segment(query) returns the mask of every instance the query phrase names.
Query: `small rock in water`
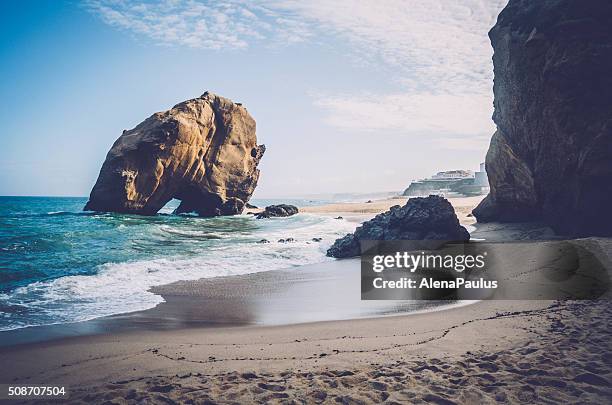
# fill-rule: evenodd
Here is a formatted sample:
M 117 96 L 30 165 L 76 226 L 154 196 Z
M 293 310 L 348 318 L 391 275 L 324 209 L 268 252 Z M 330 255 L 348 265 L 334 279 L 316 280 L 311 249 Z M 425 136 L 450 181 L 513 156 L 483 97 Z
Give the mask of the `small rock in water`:
M 280 204 L 276 205 L 271 205 L 266 207 L 265 210 L 255 215 L 257 219 L 276 217 L 286 217 L 291 216 L 296 214 L 300 211 L 296 206 L 285 204 Z
M 258 243 L 264 244 L 266 243 L 270 243 L 270 241 L 266 239 L 262 239 L 257 242 Z
M 322 238 L 318 237 L 314 237 L 316 238 L 312 238 L 313 243 L 314 242 L 318 242 L 322 241 Z
M 341 220 L 344 218 L 341 216 L 337 216 L 339 217 L 335 217 L 334 219 Z

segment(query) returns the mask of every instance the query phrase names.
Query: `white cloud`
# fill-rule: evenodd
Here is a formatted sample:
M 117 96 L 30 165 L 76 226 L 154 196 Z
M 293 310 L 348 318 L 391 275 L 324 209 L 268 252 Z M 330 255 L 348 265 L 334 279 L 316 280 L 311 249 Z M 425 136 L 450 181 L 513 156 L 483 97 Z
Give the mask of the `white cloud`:
M 491 134 L 495 127 L 491 121 L 492 107 L 492 51 L 487 34 L 507 0 L 387 0 L 378 2 L 345 0 L 313 0 L 306 2 L 294 0 L 279 0 L 274 6 L 292 10 L 336 35 L 347 39 L 359 53 L 360 57 L 375 63 L 383 62 L 393 73 L 391 79 L 398 83 L 398 90 L 392 94 L 375 94 L 357 91 L 352 94 L 315 96 L 315 104 L 326 109 L 327 122 L 337 128 L 350 131 L 387 131 L 395 134 L 428 133 L 438 137 L 440 146 L 458 146 L 462 142 L 456 138 L 448 138 L 448 134 L 462 134 L 463 148 L 486 149 L 487 141 L 483 134 Z
M 380 1 L 358 0 L 312 0 L 308 1 L 292 0 L 279 0 L 268 3 L 269 8 L 289 10 L 311 22 L 351 41 L 362 57 L 384 62 L 395 67 L 404 84 L 414 90 L 443 91 L 448 90 L 474 92 L 474 84 L 480 92 L 489 87 L 492 71 L 490 63 L 491 51 L 487 34 L 507 0 L 384 0 Z
M 395 92 L 376 94 L 377 89 L 359 89 L 347 94 L 336 95 L 319 92 L 313 93 L 314 104 L 324 109 L 327 123 L 337 128 L 352 131 L 386 131 L 401 134 L 429 132 L 444 137 L 450 134 L 463 134 L 472 138 L 472 145 L 482 144 L 482 134 L 492 132 L 492 53 L 487 34 L 507 0 L 307 0 L 247 0 L 185 1 L 132 2 L 125 0 L 90 0 L 87 7 L 108 24 L 152 39 L 161 44 L 208 49 L 241 49 L 257 42 L 288 45 L 313 38 L 340 38 L 350 44 L 356 58 L 376 66 L 384 66 L 388 78 L 398 86 Z
M 316 105 L 334 112 L 327 119 L 329 124 L 350 131 L 390 131 L 402 133 L 407 131 L 417 133 L 432 131 L 441 135 L 450 134 L 477 134 L 490 131 L 492 127 L 489 105 L 491 100 L 485 95 L 422 94 L 401 93 L 389 95 L 377 95 L 365 93 L 358 96 L 353 94 L 346 96 L 316 96 Z
M 302 20 L 293 18 L 288 11 L 276 11 L 267 7 L 262 3 L 237 0 L 200 1 L 194 0 L 161 0 L 152 2 L 121 0 L 90 0 L 85 3 L 87 9 L 109 25 L 149 38 L 161 45 L 177 45 L 205 49 L 236 49 L 247 48 L 251 43 L 266 39 L 270 43 L 282 42 L 287 44 L 305 40 L 310 34 Z

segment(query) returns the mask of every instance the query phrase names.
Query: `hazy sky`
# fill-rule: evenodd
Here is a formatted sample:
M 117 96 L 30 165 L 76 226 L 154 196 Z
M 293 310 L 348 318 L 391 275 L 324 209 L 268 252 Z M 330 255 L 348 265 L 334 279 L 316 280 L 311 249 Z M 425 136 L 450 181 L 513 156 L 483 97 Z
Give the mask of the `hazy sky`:
M 85 2 L 38 1 L 0 2 L 0 96 L 3 102 L 0 112 L 0 195 L 88 195 L 108 150 L 123 129 L 131 128 L 152 114 L 209 90 L 244 104 L 257 121 L 258 139 L 268 147 L 260 166 L 262 174 L 256 197 L 292 196 L 315 193 L 399 190 L 404 188 L 413 180 L 445 169 L 475 169 L 483 159 L 494 128 L 492 121 L 492 53 L 487 34 L 506 0 L 419 0 L 353 1 L 346 0 L 172 1 L 93 0 Z

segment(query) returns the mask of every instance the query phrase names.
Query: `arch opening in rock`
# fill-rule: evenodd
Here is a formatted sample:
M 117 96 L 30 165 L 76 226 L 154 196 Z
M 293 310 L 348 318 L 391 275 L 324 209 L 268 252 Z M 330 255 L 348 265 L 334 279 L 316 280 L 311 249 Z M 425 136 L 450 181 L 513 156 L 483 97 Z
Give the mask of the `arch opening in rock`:
M 154 215 L 173 199 L 181 200 L 174 213 L 195 213 L 201 216 L 233 215 L 241 213 L 255 189 L 260 173 L 257 166 L 265 150 L 264 145 L 257 145 L 255 121 L 243 106 L 234 103 L 228 99 L 207 92 L 201 97 L 183 102 L 166 111 L 154 114 L 134 128 L 123 132 L 110 149 L 84 210 Z

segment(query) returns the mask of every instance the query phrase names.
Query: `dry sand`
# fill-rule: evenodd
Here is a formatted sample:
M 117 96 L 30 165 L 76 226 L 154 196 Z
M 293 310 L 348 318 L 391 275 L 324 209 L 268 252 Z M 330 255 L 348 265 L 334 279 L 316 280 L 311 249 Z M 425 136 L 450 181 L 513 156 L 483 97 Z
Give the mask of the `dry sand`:
M 258 403 L 341 403 L 345 404 L 394 403 L 478 404 L 483 403 L 609 403 L 612 398 L 612 339 L 610 333 L 610 292 L 598 301 L 505 300 L 483 301 L 442 311 L 383 317 L 274 326 L 240 326 L 194 327 L 180 320 L 176 311 L 159 307 L 131 319 L 164 318 L 166 323 L 177 322 L 172 329 L 147 328 L 145 320 L 137 328 L 2 348 L 0 382 L 26 384 L 64 384 L 72 388 L 71 403 Z M 198 298 L 218 296 L 247 308 L 253 305 L 249 291 L 254 289 L 262 299 L 283 288 L 269 288 L 275 282 L 262 273 L 254 279 L 245 278 L 240 281 L 206 281 L 175 284 L 158 289 L 166 298 L 193 302 L 184 308 L 197 309 Z M 532 227 L 486 225 L 480 234 L 487 239 L 539 235 L 547 233 Z M 525 272 L 517 260 L 531 260 L 529 255 L 515 251 L 504 260 L 508 278 L 525 280 L 547 270 L 544 265 Z M 611 241 L 594 239 L 581 242 L 609 264 Z M 285 280 L 286 286 L 321 281 L 313 271 L 304 273 L 309 277 Z M 363 214 L 355 205 L 333 213 Z M 308 308 L 295 308 L 296 312 L 308 312 Z
M 58 342 L 13 349 L 2 354 L 4 367 L 0 374 L 2 381 L 17 383 L 65 384 L 72 388 L 71 402 L 92 403 L 215 403 L 340 403 L 494 403 L 609 403 L 612 359 L 609 314 L 612 308 L 607 301 L 588 302 L 494 301 L 433 313 L 362 320 L 316 323 L 274 327 L 250 327 L 143 332 L 62 340 Z

